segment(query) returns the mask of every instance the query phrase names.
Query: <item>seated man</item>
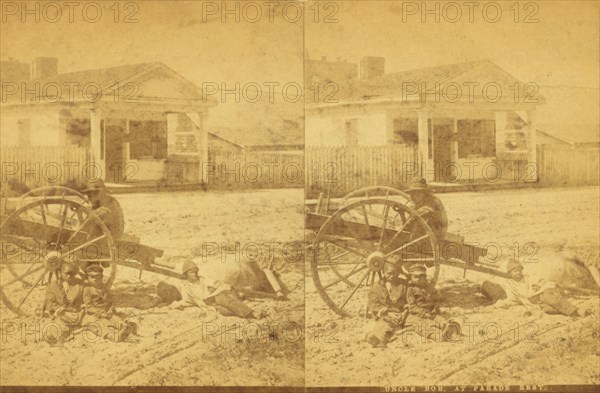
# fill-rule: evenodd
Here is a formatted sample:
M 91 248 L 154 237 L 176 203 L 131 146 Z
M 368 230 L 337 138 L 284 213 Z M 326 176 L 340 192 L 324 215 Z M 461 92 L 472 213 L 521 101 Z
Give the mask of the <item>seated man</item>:
M 448 226 L 448 221 L 445 208 L 439 198 L 433 195 L 433 191 L 429 188 L 425 179 L 420 179 L 410 183 L 409 188 L 404 190 L 411 198 L 415 205 L 414 207 L 417 212 L 428 224 L 439 239 L 443 239 L 446 234 Z M 421 235 L 415 234 L 416 238 Z
M 585 316 L 586 312 L 578 308 L 566 300 L 562 295 L 559 289 L 555 287 L 554 283 L 548 282 L 541 282 L 538 284 L 530 284 L 529 279 L 523 274 L 524 266 L 512 258 L 507 264 L 507 272 L 510 277 L 505 286 L 506 298 L 498 301 L 493 306 L 495 307 L 504 308 L 516 305 L 520 305 L 524 306 L 531 311 L 541 310 L 550 314 L 561 314 L 569 316 Z
M 407 290 L 407 302 L 410 315 L 417 317 L 417 319 L 412 321 L 415 325 L 420 322 L 415 331 L 424 338 L 435 340 L 439 334 L 441 341 L 449 341 L 460 335 L 460 327 L 456 322 L 448 321 L 439 314 L 439 307 L 437 293 L 434 287 L 427 278 L 426 274 L 427 270 L 423 264 L 415 263 L 409 267 L 410 280 Z M 433 321 L 434 324 L 422 323 L 428 321 Z
M 119 240 L 123 236 L 125 223 L 123 211 L 118 201 L 110 195 L 105 185 L 101 179 L 96 182 L 91 184 L 81 192 L 88 196 L 94 212 L 101 219 L 111 233 L 115 241 Z
M 396 330 L 403 327 L 408 311 L 406 304 L 406 287 L 398 277 L 400 270 L 397 266 L 387 262 L 384 266 L 384 273 L 383 280 L 375 283 L 371 286 L 369 294 L 368 308 L 373 314 L 375 319 L 367 336 L 367 340 L 373 347 L 384 348 L 391 338 Z
M 110 339 L 116 342 L 122 342 L 132 334 L 137 333 L 137 325 L 131 322 L 125 321 L 115 315 L 115 310 L 110 292 L 103 281 L 103 268 L 99 263 L 88 264 L 86 272 L 90 282 L 83 290 L 83 307 L 86 313 L 84 320 L 85 324 L 89 325 L 89 330 L 94 332 L 103 338 Z
M 82 281 L 77 277 L 78 269 L 75 265 L 63 261 L 60 270 L 61 274 L 57 276 L 57 280 L 49 284 L 46 289 L 43 310 L 43 315 L 56 319 L 60 323 L 62 332 L 59 338 L 52 335 L 45 338 L 50 342 L 55 343 L 67 340 L 73 330 L 81 325 L 85 312 L 82 308 L 83 298 L 83 288 Z
M 199 276 L 199 268 L 190 260 L 185 260 L 182 267 L 182 273 L 185 278 L 181 283 L 178 289 L 182 300 L 177 300 L 169 305 L 170 308 L 181 309 L 189 307 L 197 307 L 207 311 L 215 309 L 223 315 L 228 316 L 234 315 L 243 318 L 251 318 L 260 319 L 265 316 L 264 313 L 253 310 L 237 298 L 235 294 L 231 289 L 229 285 L 217 283 L 210 283 L 205 277 Z
M 71 325 L 79 325 L 83 317 L 83 313 L 81 308 L 83 301 L 83 282 L 77 277 L 78 269 L 75 265 L 63 261 L 60 269 L 61 275 L 57 276 L 57 281 L 50 283 L 46 289 L 44 305 L 44 314 L 53 318 L 57 318 L 66 324 Z

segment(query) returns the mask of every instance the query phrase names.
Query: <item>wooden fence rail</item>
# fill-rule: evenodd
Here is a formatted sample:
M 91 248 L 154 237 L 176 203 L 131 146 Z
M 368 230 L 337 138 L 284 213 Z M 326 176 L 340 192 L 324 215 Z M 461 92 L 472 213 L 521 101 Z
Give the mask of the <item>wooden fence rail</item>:
M 270 151 L 218 151 L 209 151 L 209 159 L 204 169 L 208 177 L 208 189 L 240 189 L 263 188 L 292 188 L 303 187 L 304 183 L 303 175 L 304 163 L 304 152 Z
M 538 174 L 540 184 L 546 186 L 574 186 L 597 185 L 599 184 L 600 167 L 599 163 L 600 147 L 576 147 L 557 145 L 538 145 Z
M 4 187 L 9 183 L 23 183 L 30 188 L 52 185 L 62 185 L 75 182 L 82 183 L 90 179 L 95 179 L 102 175 L 103 169 L 100 165 L 93 162 L 88 149 L 83 147 L 63 147 L 59 146 L 39 147 L 23 147 L 1 146 L 0 151 L 1 164 L 0 173 L 0 182 Z
M 398 187 L 412 176 L 411 172 L 418 161 L 418 155 L 416 147 L 405 145 L 389 145 L 385 146 L 333 147 L 307 147 L 305 151 L 305 182 L 307 198 L 317 197 L 320 192 L 324 192 L 332 197 L 344 195 L 349 192 L 362 187 L 378 185 L 385 186 Z

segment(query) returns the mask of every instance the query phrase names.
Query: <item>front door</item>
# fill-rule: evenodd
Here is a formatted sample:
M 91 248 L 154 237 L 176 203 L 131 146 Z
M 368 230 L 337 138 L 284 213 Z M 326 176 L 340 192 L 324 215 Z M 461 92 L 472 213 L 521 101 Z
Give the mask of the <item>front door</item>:
M 454 128 L 453 124 L 434 124 L 433 129 L 433 156 L 435 172 L 435 181 L 440 182 L 451 182 L 456 180 L 454 173 L 454 169 L 452 164 L 453 160 L 452 150 L 453 128 Z
M 108 182 L 117 183 L 125 181 L 123 174 L 125 163 L 123 151 L 123 143 L 125 128 L 125 124 L 106 124 L 105 133 L 105 157 L 106 181 Z

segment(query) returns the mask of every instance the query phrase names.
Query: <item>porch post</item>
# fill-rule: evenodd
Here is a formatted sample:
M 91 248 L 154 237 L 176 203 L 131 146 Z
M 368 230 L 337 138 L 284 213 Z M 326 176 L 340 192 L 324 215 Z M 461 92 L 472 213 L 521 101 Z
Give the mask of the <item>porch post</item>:
M 205 126 L 205 117 L 203 111 L 187 113 L 188 117 L 191 119 L 195 126 L 197 148 L 199 155 L 199 180 L 203 183 L 207 183 L 207 171 L 204 170 L 205 164 L 208 160 L 208 133 Z
M 429 145 L 428 138 L 429 140 L 428 119 L 428 112 L 426 109 L 418 110 L 418 137 L 419 163 L 419 172 L 421 177 L 426 177 L 427 169 L 432 170 L 429 166 Z
M 93 109 L 90 113 L 91 132 L 90 139 L 90 147 L 95 168 L 100 168 L 100 172 L 96 174 L 102 179 L 106 179 L 104 159 L 104 144 L 102 139 L 104 136 L 101 127 L 101 122 L 102 114 L 100 109 Z M 97 177 L 88 174 L 88 177 L 93 180 Z
M 536 113 L 535 109 L 527 110 L 528 126 L 529 130 L 528 147 L 528 171 L 530 166 L 533 168 L 532 178 L 532 182 L 538 182 L 537 150 Z

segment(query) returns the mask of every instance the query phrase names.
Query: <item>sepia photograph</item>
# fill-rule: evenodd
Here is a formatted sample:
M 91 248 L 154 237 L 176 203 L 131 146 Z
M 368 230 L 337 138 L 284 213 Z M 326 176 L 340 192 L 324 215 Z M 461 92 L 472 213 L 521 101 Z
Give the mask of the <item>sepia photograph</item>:
M 590 2 L 475 2 L 337 1 L 335 24 L 306 24 L 305 59 L 305 84 L 324 87 L 325 95 L 308 97 L 305 111 L 306 236 L 311 248 L 306 254 L 306 387 L 377 387 L 379 391 L 486 391 L 563 389 L 565 385 L 598 385 L 600 381 L 598 284 L 599 237 L 599 42 L 598 5 Z
M 401 0 L 150 0 L 0 1 L 0 392 L 380 392 L 598 392 L 600 381 L 600 4 L 590 0 L 405 1 Z
M 231 3 L 228 19 L 221 21 L 221 3 L 165 1 L 121 2 L 2 2 L 2 224 L 0 385 L 11 386 L 304 386 L 304 284 L 303 179 L 302 24 L 285 21 L 280 7 L 271 19 L 246 23 L 234 14 L 241 3 Z

